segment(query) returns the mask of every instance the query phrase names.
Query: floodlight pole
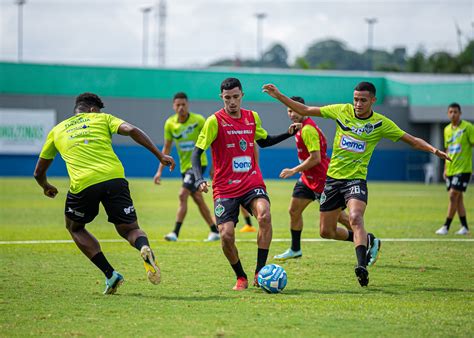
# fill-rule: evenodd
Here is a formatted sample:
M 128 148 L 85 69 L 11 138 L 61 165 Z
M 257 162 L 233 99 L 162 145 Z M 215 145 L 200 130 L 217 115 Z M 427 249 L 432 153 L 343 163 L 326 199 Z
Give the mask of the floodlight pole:
M 367 49 L 368 57 L 368 70 L 373 70 L 373 44 L 374 26 L 377 22 L 377 18 L 365 18 L 366 23 L 367 21 L 368 27 L 368 51 Z
M 262 61 L 263 57 L 262 45 L 263 29 L 263 19 L 267 18 L 267 13 L 256 13 L 255 16 L 257 19 L 257 59 L 258 61 Z
M 26 0 L 16 0 L 15 3 L 18 7 L 18 26 L 17 49 L 17 60 L 18 62 L 22 62 L 23 58 L 23 7 L 26 2 Z
M 152 8 L 153 7 L 143 7 L 139 10 L 143 12 L 143 22 L 142 43 L 142 63 L 144 66 L 148 64 L 148 51 L 149 43 L 148 38 L 149 34 L 149 13 L 151 12 Z

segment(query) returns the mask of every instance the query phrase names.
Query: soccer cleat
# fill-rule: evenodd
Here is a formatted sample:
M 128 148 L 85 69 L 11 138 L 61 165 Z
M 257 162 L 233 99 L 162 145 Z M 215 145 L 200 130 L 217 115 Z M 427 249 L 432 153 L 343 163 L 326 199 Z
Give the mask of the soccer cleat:
M 260 285 L 258 281 L 258 272 L 257 272 L 254 277 L 253 284 L 254 287 L 260 287 Z
M 378 258 L 380 252 L 381 244 L 381 240 L 377 238 L 373 238 L 375 239 L 369 243 L 369 247 L 367 251 L 367 260 L 368 266 L 371 266 L 375 264 Z
M 168 241 L 176 242 L 178 239 L 178 238 L 175 232 L 171 232 L 165 236 L 164 237 L 165 240 Z
M 357 266 L 355 269 L 355 273 L 359 282 L 359 284 L 363 287 L 367 286 L 369 282 L 369 278 L 368 277 L 369 273 L 365 267 L 361 266 Z
M 219 233 L 216 233 L 211 231 L 208 236 L 206 240 L 203 241 L 208 242 L 218 241 L 220 240 L 220 236 Z
M 144 245 L 141 249 L 140 252 L 142 258 L 144 262 L 144 266 L 149 280 L 152 284 L 159 284 L 161 280 L 161 273 L 156 261 L 153 256 L 153 254 L 149 246 Z
M 120 285 L 122 285 L 124 281 L 124 277 L 122 275 L 115 271 L 113 271 L 113 274 L 111 278 L 106 278 L 106 279 L 105 283 L 106 287 L 103 293 L 104 294 L 115 294 L 115 293 Z
M 447 226 L 444 225 L 436 231 L 435 234 L 440 235 L 447 235 L 449 230 Z
M 243 233 L 256 232 L 255 226 L 254 228 L 252 225 L 247 224 L 243 226 L 239 231 Z
M 234 291 L 240 291 L 244 290 L 248 288 L 248 280 L 244 277 L 238 277 L 235 285 L 233 288 Z
M 468 235 L 469 233 L 469 229 L 466 227 L 463 226 L 454 234 L 459 235 Z
M 290 259 L 298 258 L 302 257 L 302 250 L 294 251 L 290 248 L 283 253 L 275 256 L 274 255 L 274 259 L 281 260 L 279 261 L 284 261 Z

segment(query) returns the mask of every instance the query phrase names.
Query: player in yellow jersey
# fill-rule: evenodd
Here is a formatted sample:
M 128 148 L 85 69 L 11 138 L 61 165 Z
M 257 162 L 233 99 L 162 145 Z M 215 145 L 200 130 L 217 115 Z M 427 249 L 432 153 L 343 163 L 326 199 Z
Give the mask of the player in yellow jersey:
M 46 172 L 58 152 L 65 162 L 70 180 L 70 186 L 65 203 L 65 217 L 66 227 L 79 249 L 103 272 L 106 278 L 106 286 L 104 294 L 113 294 L 124 281 L 124 277 L 114 269 L 103 254 L 98 240 L 84 227 L 91 222 L 99 212 L 99 204 L 102 203 L 108 216 L 108 221 L 114 224 L 118 233 L 140 252 L 150 282 L 157 285 L 161 279 L 160 271 L 144 231 L 139 228 L 135 210 L 122 164 L 114 152 L 112 146 L 112 133 L 128 136 L 154 154 L 159 161 L 173 170 L 175 164 L 173 158 L 160 152 L 149 137 L 138 128 L 114 116 L 101 112 L 104 105 L 101 99 L 93 93 L 83 93 L 76 98 L 73 116 L 61 122 L 50 131 L 39 157 L 34 174 L 36 180 L 47 197 L 54 198 L 58 193 L 57 188 L 48 182 Z M 74 278 L 74 272 L 70 271 L 70 278 Z
M 376 101 L 376 88 L 371 82 L 361 82 L 355 88 L 353 94 L 353 104 L 339 104 L 322 107 L 309 107 L 303 104 L 292 100 L 283 94 L 272 84 L 263 85 L 263 91 L 275 98 L 294 111 L 303 116 L 317 116 L 334 120 L 337 126 L 333 146 L 333 150 L 328 171 L 324 190 L 320 202 L 320 234 L 323 238 L 354 242 L 357 260 L 355 273 L 361 286 L 367 286 L 369 282 L 369 273 L 366 267 L 375 263 L 379 252 L 381 241 L 372 234 L 367 234 L 364 225 L 364 214 L 367 206 L 368 192 L 366 178 L 369 161 L 378 142 L 383 138 L 387 138 L 395 142 L 401 140 L 416 149 L 432 153 L 443 159 L 450 159 L 447 154 L 426 142 L 403 131 L 392 121 L 386 117 L 373 111 L 372 108 Z M 337 226 L 337 221 L 342 211 L 346 206 L 349 210 L 349 219 L 352 230 Z
M 445 224 L 435 232 L 439 235 L 447 235 L 453 218 L 457 211 L 461 224 L 461 228 L 455 233 L 459 235 L 467 235 L 469 232 L 466 215 L 466 211 L 463 199 L 463 194 L 466 190 L 472 174 L 472 151 L 474 144 L 474 126 L 470 123 L 461 119 L 461 106 L 457 103 L 453 103 L 449 105 L 447 113 L 451 123 L 446 126 L 444 130 L 444 145 L 447 153 L 452 158 L 452 162 L 446 161 L 443 175 L 446 182 L 449 195 L 449 202 L 447 216 Z

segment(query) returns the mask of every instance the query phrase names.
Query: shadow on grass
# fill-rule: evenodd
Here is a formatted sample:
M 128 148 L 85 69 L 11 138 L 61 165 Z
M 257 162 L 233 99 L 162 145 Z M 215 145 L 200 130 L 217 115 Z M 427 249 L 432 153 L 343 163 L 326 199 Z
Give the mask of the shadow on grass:
M 226 297 L 219 294 L 220 295 L 198 296 L 200 295 L 181 296 L 177 296 L 161 295 L 157 296 L 157 299 L 172 301 L 201 301 L 205 302 L 210 301 L 221 301 Z M 121 294 L 122 297 L 129 297 L 144 298 L 148 297 L 148 296 L 142 293 L 130 293 L 126 294 Z
M 386 264 L 382 264 L 374 266 L 374 268 L 379 269 L 396 269 L 418 271 L 422 272 L 434 270 L 440 270 L 440 268 L 439 267 L 431 266 L 414 266 Z
M 457 288 L 441 287 L 425 287 L 423 288 L 417 288 L 413 289 L 413 291 L 432 292 L 441 292 L 446 293 L 444 292 L 453 293 L 474 293 L 474 290 L 472 289 L 461 289 Z

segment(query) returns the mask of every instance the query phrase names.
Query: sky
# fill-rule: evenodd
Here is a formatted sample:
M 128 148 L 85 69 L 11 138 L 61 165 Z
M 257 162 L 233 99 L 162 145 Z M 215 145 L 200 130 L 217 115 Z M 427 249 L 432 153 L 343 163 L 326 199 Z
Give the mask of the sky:
M 166 30 L 165 67 L 204 67 L 214 61 L 225 58 L 257 58 L 257 24 L 256 13 L 264 13 L 268 16 L 262 21 L 262 45 L 264 50 L 276 43 L 282 43 L 289 53 L 289 62 L 302 55 L 312 43 L 329 38 L 341 40 L 351 49 L 361 52 L 368 47 L 368 26 L 364 18 L 378 18 L 374 28 L 373 47 L 392 51 L 395 47 L 406 46 L 410 55 L 420 48 L 429 53 L 443 49 L 455 54 L 459 51 L 455 25 L 462 31 L 461 43 L 465 46 L 467 41 L 474 36 L 474 0 L 332 0 L 326 1 L 308 0 L 165 0 L 167 9 L 165 25 Z M 26 0 L 23 10 L 23 62 L 99 65 L 143 66 L 143 7 L 156 5 L 159 0 Z M 18 61 L 18 7 L 15 0 L 0 0 L 0 61 Z M 147 66 L 156 67 L 158 63 L 157 40 L 157 19 L 155 10 L 150 13 Z

